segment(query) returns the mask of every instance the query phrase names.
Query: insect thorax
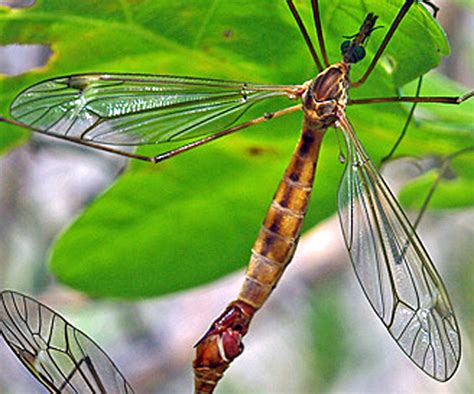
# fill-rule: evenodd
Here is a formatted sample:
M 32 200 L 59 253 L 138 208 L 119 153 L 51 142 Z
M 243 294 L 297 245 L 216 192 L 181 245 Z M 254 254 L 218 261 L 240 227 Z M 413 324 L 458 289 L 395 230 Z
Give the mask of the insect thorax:
M 337 119 L 337 115 L 338 111 L 344 110 L 348 100 L 348 96 L 347 92 L 350 84 L 348 77 L 349 65 L 341 62 L 329 67 L 319 74 L 311 81 L 309 86 L 302 98 L 304 112 L 307 119 L 313 123 L 319 123 L 323 127 L 330 127 Z

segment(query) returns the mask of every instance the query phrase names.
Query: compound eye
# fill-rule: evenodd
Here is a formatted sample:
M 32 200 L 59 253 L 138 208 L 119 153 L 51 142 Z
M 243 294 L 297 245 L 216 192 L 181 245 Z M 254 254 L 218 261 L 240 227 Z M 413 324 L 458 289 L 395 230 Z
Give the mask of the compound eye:
M 357 46 L 354 50 L 355 63 L 361 60 L 366 56 L 366 52 L 364 47 L 362 46 Z
M 350 47 L 351 45 L 351 41 L 348 40 L 344 41 L 341 45 L 341 51 L 343 55 L 345 54 Z

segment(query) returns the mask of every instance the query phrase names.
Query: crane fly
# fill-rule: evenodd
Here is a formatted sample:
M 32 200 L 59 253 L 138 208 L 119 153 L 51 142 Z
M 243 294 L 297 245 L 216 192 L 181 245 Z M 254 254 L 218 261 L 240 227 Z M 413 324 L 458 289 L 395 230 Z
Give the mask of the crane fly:
M 47 306 L 28 296 L 12 291 L 5 290 L 0 293 L 0 334 L 10 348 L 30 372 L 52 393 L 111 393 L 132 394 L 133 390 L 110 358 L 92 339 L 69 323 L 56 312 Z
M 293 1 L 287 0 L 287 4 L 306 42 L 319 73 L 315 78 L 300 85 L 268 85 L 243 82 L 161 75 L 97 73 L 72 75 L 50 79 L 29 87 L 17 96 L 9 108 L 13 119 L 0 118 L 4 122 L 23 127 L 37 132 L 131 158 L 157 163 L 242 129 L 297 111 L 303 111 L 303 127 L 299 142 L 272 201 L 253 249 L 244 283 L 238 296 L 214 322 L 196 346 L 196 356 L 194 364 L 196 392 L 211 392 L 230 364 L 243 350 L 242 340 L 256 311 L 264 304 L 293 257 L 312 189 L 320 145 L 327 129 L 333 127 L 342 132 L 347 148 L 346 165 L 338 194 L 339 216 L 345 241 L 357 278 L 370 304 L 393 338 L 407 356 L 428 375 L 440 381 L 448 380 L 458 368 L 461 351 L 459 328 L 446 289 L 429 256 L 405 214 L 363 147 L 345 113 L 346 105 L 395 102 L 459 104 L 473 96 L 473 91 L 461 97 L 385 97 L 354 100 L 349 98 L 349 88 L 361 86 L 370 75 L 388 43 L 415 0 L 406 0 L 396 16 L 366 71 L 358 81 L 350 82 L 350 67 L 364 59 L 366 42 L 376 27 L 377 16 L 370 12 L 363 22 L 358 33 L 343 42 L 341 48 L 342 60 L 330 66 L 325 46 L 317 0 L 311 2 L 321 56 L 321 61 Z M 254 105 L 283 97 L 300 103 L 241 123 L 240 119 Z M 177 141 L 188 141 L 179 147 L 154 156 L 146 156 L 123 149 L 144 144 L 158 144 Z

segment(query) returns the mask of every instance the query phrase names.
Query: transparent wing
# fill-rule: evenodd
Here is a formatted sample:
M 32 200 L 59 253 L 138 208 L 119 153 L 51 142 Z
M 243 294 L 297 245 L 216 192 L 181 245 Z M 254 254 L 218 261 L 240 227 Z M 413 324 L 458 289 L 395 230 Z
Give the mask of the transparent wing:
M 440 381 L 446 381 L 452 376 L 458 366 L 460 358 L 460 334 L 454 312 L 444 285 L 419 238 L 393 195 L 362 147 L 347 119 L 343 118 L 340 124 L 346 141 L 348 152 L 348 161 L 338 192 L 339 215 L 345 241 L 359 282 L 372 307 L 397 343 L 413 362 L 429 375 Z
M 0 295 L 0 332 L 8 345 L 21 361 L 40 382 L 53 393 L 133 393 L 133 390 L 112 361 L 99 346 L 83 333 L 71 325 L 58 314 L 48 307 L 29 297 L 12 291 L 2 291 Z
M 293 98 L 300 87 L 249 84 L 240 82 L 170 76 L 130 74 L 82 74 L 50 79 L 29 87 L 17 96 L 10 107 L 10 112 L 13 118 L 43 133 L 77 138 L 101 144 L 128 145 L 153 144 L 195 138 L 212 134 L 228 127 L 237 121 L 251 106 L 265 99 L 282 96 Z

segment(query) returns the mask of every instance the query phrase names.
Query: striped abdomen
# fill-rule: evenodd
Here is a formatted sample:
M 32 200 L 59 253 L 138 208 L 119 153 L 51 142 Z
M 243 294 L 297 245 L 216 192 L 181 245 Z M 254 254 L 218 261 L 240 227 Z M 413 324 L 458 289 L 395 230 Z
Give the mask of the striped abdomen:
M 321 142 L 326 130 L 325 128 L 319 128 L 305 119 L 303 123 L 303 131 L 297 146 L 273 199 L 253 248 L 244 283 L 241 289 L 238 299 L 256 309 L 260 308 L 273 290 L 286 267 L 292 259 L 300 234 L 302 224 L 310 198 Z

